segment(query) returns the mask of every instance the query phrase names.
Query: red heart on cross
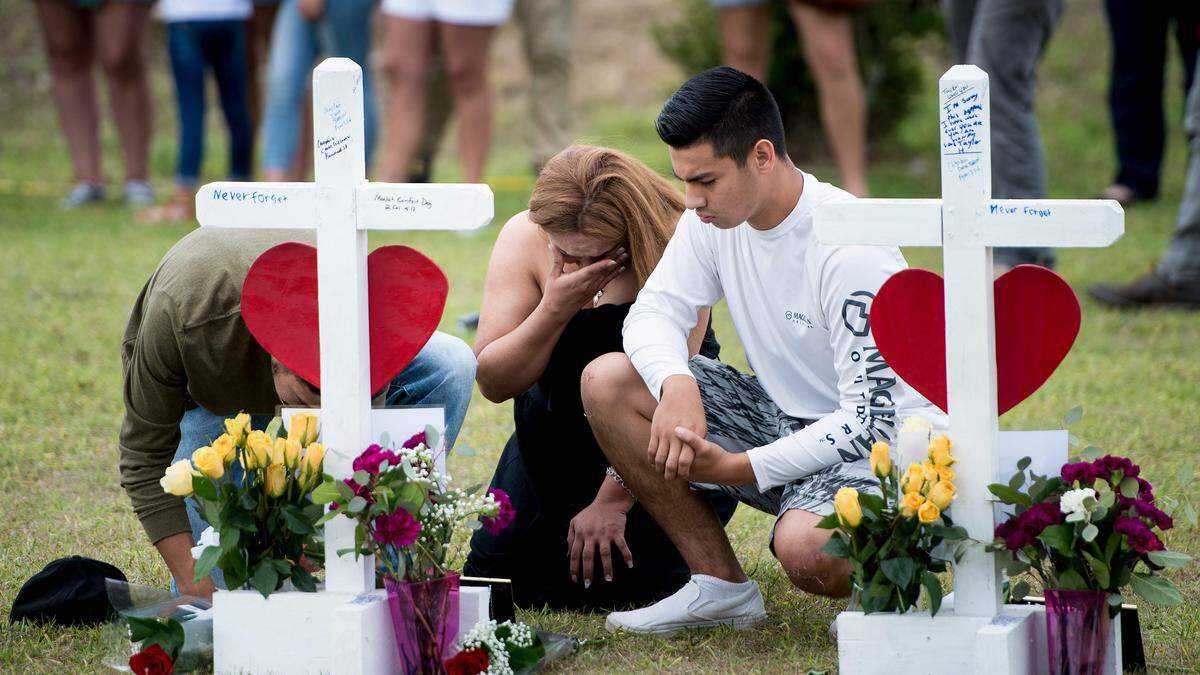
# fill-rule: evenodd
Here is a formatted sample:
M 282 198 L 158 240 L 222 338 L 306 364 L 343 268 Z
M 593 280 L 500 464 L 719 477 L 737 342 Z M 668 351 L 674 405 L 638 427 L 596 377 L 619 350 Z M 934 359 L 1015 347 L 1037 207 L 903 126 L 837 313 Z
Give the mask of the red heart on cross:
M 316 387 L 320 388 L 320 363 L 317 258 L 316 247 L 289 241 L 261 253 L 249 269 L 242 290 L 241 313 L 246 326 L 262 347 L 282 364 Z M 409 364 L 435 331 L 442 315 L 448 291 L 448 280 L 434 262 L 416 250 L 405 246 L 384 246 L 370 253 L 367 262 L 371 392 L 377 393 Z
M 1034 393 L 1051 375 L 1068 353 L 1079 331 L 1081 314 L 1078 300 L 1068 283 L 1051 270 L 1033 265 L 1019 265 L 994 281 L 994 294 L 998 416 L 1003 414 Z M 877 346 L 886 361 L 901 378 L 942 410 L 948 412 L 946 370 L 944 280 L 935 273 L 920 269 L 908 269 L 891 276 L 880 288 L 871 306 L 870 323 Z

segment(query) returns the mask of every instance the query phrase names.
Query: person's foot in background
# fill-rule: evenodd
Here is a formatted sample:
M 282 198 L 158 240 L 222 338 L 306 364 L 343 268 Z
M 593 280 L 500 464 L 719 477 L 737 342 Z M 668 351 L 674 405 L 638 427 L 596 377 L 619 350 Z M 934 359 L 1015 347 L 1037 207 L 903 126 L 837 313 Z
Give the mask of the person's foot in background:
M 148 181 L 137 179 L 133 179 L 126 182 L 124 188 L 124 200 L 129 206 L 138 207 L 146 207 L 155 204 L 155 197 L 153 188 Z
M 137 220 L 142 223 L 169 224 L 190 222 L 195 220 L 195 191 L 192 187 L 177 186 L 170 201 L 165 204 L 149 207 L 138 213 Z
M 1141 277 L 1124 285 L 1098 284 L 1087 289 L 1088 295 L 1102 304 L 1119 309 L 1130 309 L 1156 307 L 1173 307 L 1200 310 L 1200 285 L 1186 285 L 1173 283 L 1154 269 Z
M 103 203 L 106 199 L 106 190 L 104 185 L 80 180 L 67 195 L 60 200 L 60 207 L 64 209 L 73 209 L 86 205 Z
M 1119 183 L 1113 183 L 1100 193 L 1097 197 L 1099 199 L 1109 199 L 1117 201 L 1122 207 L 1126 207 L 1138 202 L 1150 201 L 1153 197 L 1149 195 L 1143 195 L 1139 193 L 1132 187 Z

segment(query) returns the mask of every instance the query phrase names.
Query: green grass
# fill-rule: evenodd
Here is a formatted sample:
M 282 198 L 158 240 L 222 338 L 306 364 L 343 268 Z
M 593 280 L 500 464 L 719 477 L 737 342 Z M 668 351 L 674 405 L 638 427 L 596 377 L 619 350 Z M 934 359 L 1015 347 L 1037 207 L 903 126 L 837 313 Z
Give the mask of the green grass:
M 54 558 L 79 553 L 112 562 L 136 582 L 166 586 L 167 572 L 145 539 L 117 482 L 116 439 L 122 415 L 118 343 L 132 300 L 164 251 L 190 228 L 139 226 L 129 211 L 116 206 L 63 213 L 53 201 L 71 174 L 48 99 L 7 115 L 0 166 L 0 483 L 0 607 L 8 609 L 22 582 Z M 1194 356 L 1200 316 L 1170 311 L 1124 314 L 1103 309 L 1083 298 L 1083 328 L 1072 352 L 1046 386 L 1002 419 L 1005 429 L 1055 428 L 1066 409 L 1082 403 L 1087 414 L 1072 430 L 1092 444 L 1133 455 L 1153 481 L 1171 476 L 1197 452 L 1195 416 L 1200 409 L 1200 366 Z M 840 605 L 794 592 L 764 546 L 772 518 L 741 508 L 728 531 L 750 575 L 763 586 L 771 619 L 757 630 L 698 632 L 667 640 L 621 636 L 593 645 L 560 667 L 560 671 L 783 672 L 836 668 L 836 648 L 825 632 Z M 1043 64 L 1039 113 L 1047 150 L 1051 197 L 1090 197 L 1108 182 L 1113 161 L 1105 100 L 1107 49 L 1102 19 L 1094 3 L 1073 2 Z M 1079 293 L 1093 282 L 1127 279 L 1147 269 L 1165 247 L 1179 201 L 1185 154 L 1177 121 L 1182 99 L 1173 85 L 1168 102 L 1171 124 L 1162 198 L 1128 211 L 1125 237 L 1108 250 L 1062 250 L 1060 271 Z M 0 629 L 0 670 L 8 672 L 102 672 L 101 631 L 2 625 Z M 943 64 L 931 61 L 925 84 L 927 97 L 902 130 L 903 158 L 872 167 L 872 189 L 879 196 L 927 197 L 938 193 L 934 84 Z M 442 328 L 455 333 L 454 317 L 478 307 L 486 261 L 497 227 L 469 236 L 430 234 L 374 237 L 373 244 L 405 241 L 430 254 L 451 277 L 451 292 Z M 1152 670 L 1193 670 L 1200 661 L 1200 570 L 1195 566 L 1169 575 L 1182 588 L 1188 607 L 1172 610 L 1144 608 L 1141 620 Z M 649 126 L 654 105 L 641 108 L 589 111 L 581 124 L 583 138 L 624 148 L 666 172 L 666 156 Z M 476 458 L 454 460 L 452 468 L 461 480 L 486 480 L 511 429 L 511 405 L 491 405 L 476 393 L 461 440 L 478 451 Z M 523 618 L 539 627 L 591 639 L 605 637 L 602 614 L 524 613 Z M 495 181 L 497 222 L 520 210 L 528 199 L 528 175 Z M 499 133 L 492 174 L 513 174 L 526 165 L 518 133 Z M 717 309 L 716 326 L 727 360 L 745 368 L 744 356 L 724 308 Z M 153 153 L 156 176 L 170 176 L 174 145 L 168 127 L 161 128 Z M 1200 555 L 1197 531 L 1184 524 L 1169 534 L 1169 547 Z M 939 269 L 936 250 L 908 250 L 911 264 Z M 210 149 L 209 176 L 219 176 L 221 153 Z M 521 111 L 501 110 L 505 130 Z M 161 117 L 168 119 L 169 99 L 159 95 Z M 828 165 L 804 167 L 833 179 Z M 112 138 L 105 139 L 109 161 L 117 155 Z M 1177 83 L 1178 63 L 1171 63 L 1170 79 Z M 167 91 L 160 72 L 156 90 Z

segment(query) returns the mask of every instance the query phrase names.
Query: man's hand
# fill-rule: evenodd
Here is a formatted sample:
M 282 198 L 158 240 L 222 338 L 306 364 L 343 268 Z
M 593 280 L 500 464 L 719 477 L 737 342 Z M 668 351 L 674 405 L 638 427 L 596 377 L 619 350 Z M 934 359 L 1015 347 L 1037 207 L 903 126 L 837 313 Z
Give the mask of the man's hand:
M 655 411 L 652 421 L 650 442 L 647 450 L 649 459 L 666 480 L 689 479 L 694 458 L 693 449 L 682 441 L 675 432 L 676 427 L 686 428 L 702 438 L 706 433 L 706 420 L 698 386 L 692 377 L 676 375 L 670 377 L 663 383 L 660 402 Z
M 584 588 L 590 587 L 594 568 L 594 555 L 598 548 L 606 582 L 613 579 L 612 545 L 616 546 L 620 551 L 627 567 L 633 568 L 633 558 L 624 537 L 628 506 L 616 500 L 606 500 L 598 496 L 592 503 L 573 518 L 570 524 L 567 541 L 569 556 L 569 565 L 572 581 L 577 583 L 582 575 Z
M 198 582 L 182 583 L 180 579 L 176 579 L 176 583 L 178 587 L 181 595 L 189 595 L 199 597 L 211 601 L 215 589 L 215 585 L 210 575 Z
M 747 455 L 743 453 L 731 453 L 720 446 L 681 426 L 674 429 L 676 437 L 690 449 L 694 458 L 691 465 L 690 474 L 692 480 L 708 483 L 731 485 L 741 485 L 755 482 L 755 477 Z

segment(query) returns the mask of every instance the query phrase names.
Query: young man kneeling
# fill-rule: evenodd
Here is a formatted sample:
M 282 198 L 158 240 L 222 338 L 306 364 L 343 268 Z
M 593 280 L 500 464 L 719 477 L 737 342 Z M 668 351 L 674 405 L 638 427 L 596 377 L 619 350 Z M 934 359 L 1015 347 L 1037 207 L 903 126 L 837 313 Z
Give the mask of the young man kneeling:
M 835 598 L 849 593 L 849 565 L 819 551 L 831 534 L 815 524 L 830 512 L 838 488 L 873 489 L 868 457 L 873 442 L 892 438 L 902 415 L 942 416 L 928 402 L 898 379 L 876 349 L 869 326 L 870 304 L 883 281 L 907 265 L 897 248 L 827 246 L 816 241 L 812 214 L 817 205 L 855 197 L 796 168 L 787 157 L 781 119 L 775 100 L 760 82 L 727 66 L 703 72 L 685 83 L 667 102 L 657 120 L 658 134 L 668 145 L 674 173 L 685 183 L 685 211 L 659 264 L 639 294 L 624 324 L 624 353 L 611 353 L 591 363 L 583 374 L 582 392 L 591 425 L 614 470 L 665 530 L 691 567 L 692 579 L 675 594 L 646 608 L 609 614 L 608 629 L 667 634 L 681 628 L 722 624 L 746 627 L 766 617 L 759 586 L 746 577 L 717 518 L 697 493 L 717 489 L 778 517 L 769 545 L 795 587 Z M 755 376 L 700 356 L 688 358 L 686 338 L 700 308 L 715 305 L 724 296 Z

